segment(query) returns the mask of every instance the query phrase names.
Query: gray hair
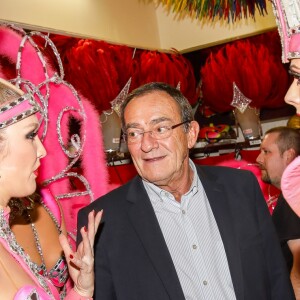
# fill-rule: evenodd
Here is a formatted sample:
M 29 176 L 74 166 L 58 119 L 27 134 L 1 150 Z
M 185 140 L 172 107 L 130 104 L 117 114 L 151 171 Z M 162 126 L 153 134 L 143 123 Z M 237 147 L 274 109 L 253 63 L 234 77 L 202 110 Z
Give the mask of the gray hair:
M 188 101 L 179 90 L 173 87 L 168 84 L 159 82 L 152 82 L 141 86 L 130 93 L 125 99 L 121 106 L 121 116 L 122 128 L 124 129 L 125 125 L 124 112 L 126 107 L 131 100 L 138 97 L 155 92 L 164 92 L 173 98 L 177 104 L 180 111 L 181 115 L 182 122 L 194 120 L 194 116 L 192 108 Z M 187 130 L 189 126 L 188 122 L 185 126 L 185 130 Z

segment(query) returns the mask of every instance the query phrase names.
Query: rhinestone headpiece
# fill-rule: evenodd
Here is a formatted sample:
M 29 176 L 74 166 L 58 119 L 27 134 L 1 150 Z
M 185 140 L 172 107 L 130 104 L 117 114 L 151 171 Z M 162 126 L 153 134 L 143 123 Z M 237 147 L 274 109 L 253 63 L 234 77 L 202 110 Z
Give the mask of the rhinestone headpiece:
M 294 58 L 300 58 L 300 0 L 272 0 L 274 14 L 276 18 L 276 22 L 278 26 L 278 29 L 281 40 L 282 50 L 282 61 L 285 63 Z
M 28 93 L 24 94 L 23 91 L 19 90 L 14 86 L 8 82 L 0 78 L 0 97 L 1 103 L 7 103 L 0 108 L 0 129 L 4 128 L 15 123 L 24 119 L 40 111 L 40 107 L 32 95 L 33 94 Z

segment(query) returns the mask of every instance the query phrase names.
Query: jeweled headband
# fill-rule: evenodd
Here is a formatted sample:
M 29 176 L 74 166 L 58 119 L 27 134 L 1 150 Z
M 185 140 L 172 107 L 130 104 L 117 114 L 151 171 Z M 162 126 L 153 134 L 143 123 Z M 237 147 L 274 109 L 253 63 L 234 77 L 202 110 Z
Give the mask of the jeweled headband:
M 282 50 L 282 61 L 285 63 L 294 58 L 300 58 L 300 0 L 272 0 L 274 14 L 276 19 L 276 22 L 278 26 L 278 30 L 281 38 Z
M 14 86 L 8 82 L 0 78 L 0 94 L 1 102 L 8 103 L 0 108 L 0 129 L 4 128 L 15 123 L 32 115 L 40 111 L 40 107 L 35 100 L 33 96 L 29 93 L 24 94 L 24 92 L 18 89 Z

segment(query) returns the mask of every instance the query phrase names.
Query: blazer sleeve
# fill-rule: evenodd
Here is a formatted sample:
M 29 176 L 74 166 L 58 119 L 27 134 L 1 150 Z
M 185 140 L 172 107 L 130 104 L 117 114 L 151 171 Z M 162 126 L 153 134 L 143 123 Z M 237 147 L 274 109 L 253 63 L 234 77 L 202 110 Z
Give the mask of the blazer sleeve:
M 90 210 L 89 211 L 87 207 L 82 209 L 78 212 L 77 221 L 77 233 L 76 244 L 77 248 L 78 246 L 82 240 L 82 236 L 81 235 L 80 230 L 83 226 L 87 226 L 88 220 L 88 213 Z
M 113 283 L 112 276 L 109 267 L 108 263 L 107 263 L 109 260 L 105 250 L 104 247 L 97 247 L 97 245 L 96 244 L 95 251 L 95 257 L 98 257 L 95 261 L 95 286 L 94 299 L 105 300 L 113 300 L 117 299 L 117 297 L 115 293 L 115 289 Z

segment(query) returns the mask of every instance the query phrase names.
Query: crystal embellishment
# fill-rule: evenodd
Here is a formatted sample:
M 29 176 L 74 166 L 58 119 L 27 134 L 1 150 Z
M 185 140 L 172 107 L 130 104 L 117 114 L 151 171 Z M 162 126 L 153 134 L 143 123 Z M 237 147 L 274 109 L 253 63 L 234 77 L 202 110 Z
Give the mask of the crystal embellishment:
M 252 100 L 246 97 L 243 94 L 239 89 L 235 83 L 234 81 L 233 84 L 233 100 L 231 103 L 232 106 L 237 108 L 241 113 L 244 113 L 248 106 L 252 101 Z

